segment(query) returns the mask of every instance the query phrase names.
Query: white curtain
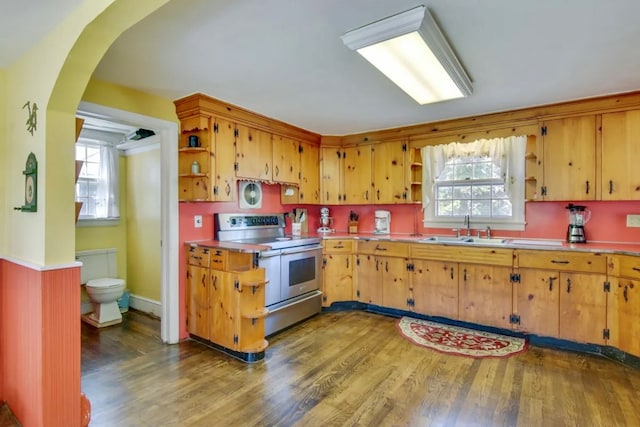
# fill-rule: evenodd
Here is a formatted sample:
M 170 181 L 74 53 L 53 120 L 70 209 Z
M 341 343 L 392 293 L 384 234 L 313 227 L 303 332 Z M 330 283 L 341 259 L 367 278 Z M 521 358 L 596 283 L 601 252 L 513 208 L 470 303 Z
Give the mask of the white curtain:
M 422 187 L 422 203 L 425 213 L 433 201 L 436 179 L 441 173 L 449 160 L 457 157 L 470 156 L 490 156 L 495 165 L 503 172 L 505 191 L 510 198 L 517 200 L 524 199 L 523 181 L 524 173 L 523 169 L 527 136 L 512 136 L 505 138 L 482 139 L 467 143 L 454 143 L 432 146 L 425 146 L 421 150 L 423 168 Z
M 97 188 L 96 200 L 101 202 L 96 205 L 96 216 L 99 218 L 119 218 L 119 211 L 117 202 L 119 181 L 118 176 L 118 171 L 119 153 L 117 149 L 110 144 L 102 144 L 100 148 L 100 177 Z

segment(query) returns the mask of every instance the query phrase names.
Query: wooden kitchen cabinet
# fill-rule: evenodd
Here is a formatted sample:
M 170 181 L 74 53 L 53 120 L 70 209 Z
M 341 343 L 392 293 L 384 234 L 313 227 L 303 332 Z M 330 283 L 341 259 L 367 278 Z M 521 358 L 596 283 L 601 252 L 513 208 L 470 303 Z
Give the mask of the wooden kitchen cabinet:
M 209 253 L 209 249 L 205 248 L 190 247 L 187 249 L 186 272 L 186 281 L 187 323 L 187 328 L 190 333 L 208 340 L 210 335 L 210 294 Z
M 270 182 L 273 178 L 272 172 L 273 168 L 272 134 L 268 132 L 256 129 L 244 125 L 236 124 L 236 168 L 235 175 L 237 178 L 252 179 Z
M 321 202 L 324 204 L 337 204 L 343 199 L 343 180 L 342 176 L 343 168 L 343 150 L 339 147 L 320 147 L 320 154 L 321 182 Z
M 403 141 L 393 141 L 378 143 L 373 145 L 373 179 L 374 195 L 373 199 L 374 203 L 383 204 L 395 204 L 408 202 L 409 185 L 406 181 L 407 142 Z
M 557 337 L 578 342 L 601 344 L 605 344 L 606 316 L 607 306 L 606 285 L 607 257 L 598 253 L 588 253 L 565 251 L 552 251 L 518 250 L 519 279 L 516 303 L 516 311 L 520 317 L 519 329 L 542 334 L 550 334 Z M 557 334 L 554 324 L 557 312 L 558 323 Z M 546 315 L 549 319 L 540 319 Z
M 215 146 L 215 151 L 212 152 L 212 157 L 215 164 L 215 175 L 213 189 L 213 200 L 218 201 L 235 201 L 237 198 L 237 189 L 234 166 L 235 158 L 235 124 L 227 120 L 216 118 L 214 130 Z
M 609 262 L 610 272 L 608 279 L 610 283 L 610 292 L 608 296 L 607 327 L 609 334 L 608 344 L 635 356 L 640 357 L 640 257 L 627 255 L 612 255 Z
M 329 307 L 334 302 L 352 301 L 354 293 L 353 288 L 353 241 L 344 239 L 336 240 L 331 239 L 323 241 L 322 288 L 323 293 L 322 302 L 323 307 Z
M 459 268 L 459 319 L 463 321 L 482 324 L 511 330 L 510 316 L 512 312 L 512 284 L 510 279 L 513 267 L 498 266 L 494 265 L 460 263 Z
M 299 184 L 300 174 L 300 151 L 299 142 L 293 139 L 278 135 L 272 135 L 272 162 L 273 166 L 272 177 L 274 182 L 282 183 Z
M 543 148 L 543 184 L 539 195 L 546 201 L 557 201 L 562 200 L 583 201 L 596 199 L 596 115 L 591 115 L 544 121 L 542 128 Z
M 417 259 L 411 259 L 412 267 L 413 265 L 410 282 L 412 301 L 412 308 L 415 312 L 432 316 L 442 317 L 452 319 L 458 319 L 458 263 L 454 262 L 441 261 Z
M 360 145 L 362 146 L 346 147 L 341 149 L 342 153 L 342 164 L 343 196 L 341 200 L 342 204 L 366 204 L 373 203 L 372 186 L 372 145 Z
M 601 200 L 640 200 L 640 169 L 636 161 L 640 156 L 640 109 L 639 110 L 602 114 L 602 139 L 601 154 L 602 158 L 601 173 Z
M 410 309 L 409 256 L 409 245 L 405 243 L 371 240 L 371 241 L 357 241 L 357 251 L 358 255 L 356 259 L 357 281 L 356 299 L 363 302 L 393 308 L 406 310 Z
M 299 142 L 300 152 L 300 158 L 299 199 L 299 203 L 310 204 L 320 204 L 320 150 L 319 146 L 303 142 Z

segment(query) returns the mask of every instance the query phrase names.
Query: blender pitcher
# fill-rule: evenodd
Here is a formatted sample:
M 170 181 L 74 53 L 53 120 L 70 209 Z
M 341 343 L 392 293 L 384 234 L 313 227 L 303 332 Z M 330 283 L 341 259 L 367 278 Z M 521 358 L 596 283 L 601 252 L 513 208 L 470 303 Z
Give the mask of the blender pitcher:
M 585 206 L 570 204 L 565 208 L 569 210 L 569 223 L 567 233 L 567 243 L 586 243 L 586 236 L 584 227 L 591 217 L 591 211 Z

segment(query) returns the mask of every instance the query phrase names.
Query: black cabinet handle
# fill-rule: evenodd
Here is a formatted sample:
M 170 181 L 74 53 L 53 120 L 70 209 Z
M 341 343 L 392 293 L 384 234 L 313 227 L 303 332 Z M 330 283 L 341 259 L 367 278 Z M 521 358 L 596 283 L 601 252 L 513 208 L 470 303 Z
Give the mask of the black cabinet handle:
M 467 269 L 465 268 L 463 272 L 463 280 L 466 281 L 467 281 Z
M 551 260 L 551 263 L 558 264 L 569 264 L 569 261 L 563 260 Z
M 214 290 L 217 290 L 217 282 L 218 276 L 214 276 L 213 279 L 213 286 Z
M 609 194 L 612 194 L 613 190 L 613 183 L 611 179 L 609 182 Z
M 553 289 L 553 281 L 557 278 L 553 277 L 549 277 L 549 291 L 552 291 Z
M 279 175 L 279 167 L 276 165 L 274 169 L 275 175 L 277 178 Z
M 571 291 L 571 279 L 569 278 L 567 278 L 567 293 L 570 293 Z
M 385 270 L 388 274 L 389 270 L 388 265 L 388 261 L 386 261 L 385 264 Z
M 450 275 L 451 279 L 454 279 L 454 270 L 452 266 L 450 269 Z
M 349 266 L 349 257 L 347 257 L 346 260 L 346 267 L 348 270 Z
M 636 271 L 640 271 L 640 268 L 636 267 L 632 267 L 632 270 Z
M 268 175 L 269 171 L 269 167 L 268 163 L 265 163 L 265 175 Z
M 628 302 L 628 287 L 625 285 L 623 292 L 623 295 L 625 302 Z
M 377 199 L 380 200 L 380 190 L 377 190 Z
M 586 184 L 586 194 L 589 194 L 590 186 L 589 187 L 589 182 L 587 179 Z
M 380 271 L 379 270 L 378 264 L 379 262 L 377 259 L 376 262 L 376 271 Z

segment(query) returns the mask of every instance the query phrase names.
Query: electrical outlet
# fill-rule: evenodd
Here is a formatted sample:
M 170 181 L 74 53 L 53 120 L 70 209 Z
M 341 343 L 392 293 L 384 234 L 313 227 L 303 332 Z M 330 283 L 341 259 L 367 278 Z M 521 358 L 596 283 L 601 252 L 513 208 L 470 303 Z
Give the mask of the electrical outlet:
M 200 215 L 195 215 L 194 218 L 194 227 L 197 228 L 202 228 L 203 224 L 202 223 L 202 216 Z
M 626 218 L 626 226 L 629 227 L 640 227 L 640 214 L 628 214 Z

